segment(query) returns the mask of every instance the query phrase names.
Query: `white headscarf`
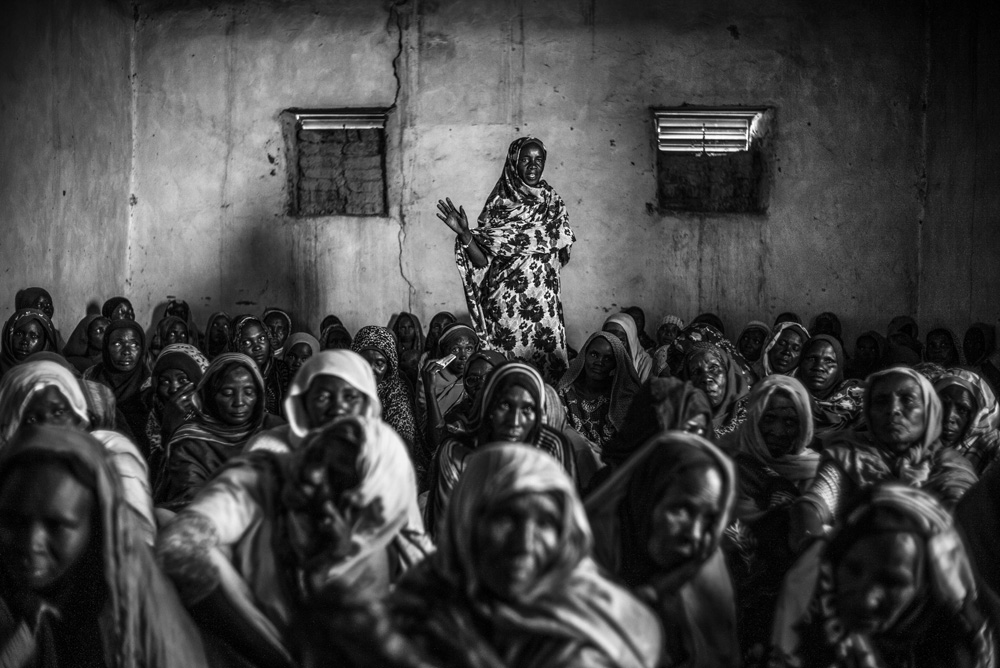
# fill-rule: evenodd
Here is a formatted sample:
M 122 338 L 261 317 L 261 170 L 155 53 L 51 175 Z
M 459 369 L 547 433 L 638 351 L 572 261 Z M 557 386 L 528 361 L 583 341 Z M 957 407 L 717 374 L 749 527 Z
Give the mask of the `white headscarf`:
M 71 409 L 82 421 L 86 429 L 90 422 L 86 399 L 78 379 L 67 369 L 58 363 L 47 361 L 29 361 L 13 367 L 0 379 L 0 442 L 7 443 L 21 424 L 25 409 L 35 394 L 51 386 L 56 387 L 67 401 Z
M 652 358 L 643 348 L 639 339 L 637 326 L 634 319 L 628 313 L 618 313 L 607 318 L 604 324 L 614 323 L 623 328 L 626 333 L 628 342 L 628 351 L 639 379 L 640 383 L 645 382 L 652 373 Z
M 365 359 L 351 351 L 338 349 L 319 352 L 308 359 L 297 372 L 289 387 L 284 403 L 285 413 L 289 421 L 290 437 L 293 442 L 298 442 L 310 431 L 308 417 L 301 398 L 317 376 L 325 375 L 337 377 L 348 383 L 367 397 L 368 405 L 362 416 L 369 418 L 381 418 L 382 408 L 378 398 L 376 382 L 370 365 Z

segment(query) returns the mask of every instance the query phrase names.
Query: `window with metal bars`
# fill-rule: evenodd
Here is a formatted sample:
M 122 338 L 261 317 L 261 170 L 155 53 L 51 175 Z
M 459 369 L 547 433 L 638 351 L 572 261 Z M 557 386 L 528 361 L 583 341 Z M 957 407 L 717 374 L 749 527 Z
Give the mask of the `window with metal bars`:
M 657 137 L 658 151 L 706 154 L 749 151 L 755 122 L 762 117 L 764 110 L 754 109 L 694 109 L 681 108 L 653 110 Z

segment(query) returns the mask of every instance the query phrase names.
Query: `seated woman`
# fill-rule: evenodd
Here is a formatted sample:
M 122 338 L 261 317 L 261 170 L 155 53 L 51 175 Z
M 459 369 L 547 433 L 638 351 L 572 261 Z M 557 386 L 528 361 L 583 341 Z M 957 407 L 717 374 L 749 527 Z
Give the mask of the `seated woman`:
M 208 361 L 197 348 L 188 344 L 172 344 L 165 347 L 157 358 L 151 373 L 152 386 L 146 392 L 145 401 L 149 407 L 148 418 L 143 432 L 149 447 L 148 458 L 151 482 L 154 489 L 158 486 L 166 465 L 166 445 L 179 427 L 193 417 L 194 408 L 193 397 L 197 386 L 209 365 Z
M 869 330 L 861 334 L 856 340 L 853 358 L 848 363 L 845 377 L 852 379 L 865 380 L 868 376 L 882 368 L 882 362 L 887 352 L 888 342 L 882 335 L 875 331 Z
M 520 362 L 507 362 L 496 367 L 489 377 L 483 390 L 479 416 L 471 432 L 447 437 L 435 453 L 430 472 L 429 490 L 425 508 L 425 523 L 433 535 L 446 512 L 452 490 L 465 468 L 465 462 L 470 453 L 483 445 L 495 442 L 517 442 L 529 444 L 546 452 L 562 464 L 572 479 L 576 480 L 574 451 L 571 445 L 562 435 L 543 423 L 546 406 L 545 386 L 540 374 L 533 366 Z
M 60 350 L 64 347 L 65 343 L 58 328 L 55 327 L 54 319 L 54 303 L 50 294 L 46 289 L 39 287 L 29 287 L 17 291 L 15 295 L 15 311 L 25 308 L 30 308 L 42 311 L 53 323 L 53 327 L 56 334 L 56 349 Z
M 730 459 L 704 438 L 679 432 L 664 432 L 651 439 L 585 500 L 586 510 L 594 531 L 595 559 L 653 607 L 664 628 L 664 656 L 658 666 L 722 667 L 740 665 L 733 589 L 719 544 L 735 500 L 735 475 Z
M 181 605 L 176 592 L 157 567 L 147 546 L 137 538 L 134 519 L 128 512 L 101 444 L 85 432 L 52 426 L 30 425 L 19 431 L 0 453 L 0 554 L 0 653 L 6 666 L 84 667 L 127 666 L 197 668 L 209 666 L 198 632 Z
M 285 456 L 262 450 L 228 464 L 161 533 L 156 550 L 166 572 L 174 581 L 210 643 L 223 645 L 227 653 L 263 667 L 295 665 L 297 652 L 289 641 L 291 623 L 299 608 L 331 587 L 348 588 L 353 595 L 385 596 L 402 574 L 430 552 L 417 505 L 415 478 L 403 444 L 393 430 L 378 419 L 345 417 L 308 436 L 297 451 Z
M 736 348 L 744 359 L 751 364 L 757 363 L 760 359 L 765 342 L 770 337 L 770 329 L 764 322 L 755 320 L 749 322 L 744 328 L 737 339 Z
M 231 337 L 231 320 L 227 313 L 221 311 L 212 314 L 209 318 L 206 327 L 205 341 L 204 348 L 206 356 L 210 362 L 217 356 L 228 351 Z
M 610 316 L 604 323 L 602 330 L 616 336 L 624 345 L 632 366 L 640 383 L 644 382 L 651 376 L 653 365 L 652 358 L 643 348 L 639 340 L 637 327 L 633 317 L 626 313 L 620 313 Z
M 793 509 L 790 542 L 792 550 L 800 550 L 809 538 L 825 535 L 827 526 L 835 525 L 854 496 L 878 482 L 894 481 L 930 491 L 948 508 L 952 508 L 977 479 L 971 463 L 959 454 L 940 445 L 942 405 L 930 382 L 916 371 L 903 367 L 894 367 L 871 375 L 868 380 L 863 411 L 868 431 L 849 430 L 835 433 L 825 445 L 817 475 L 808 492 L 797 501 Z
M 803 346 L 810 338 L 809 332 L 800 323 L 793 321 L 785 321 L 775 325 L 763 348 L 759 361 L 753 366 L 758 378 L 774 374 L 793 375 L 799 363 Z
M 273 356 L 270 340 L 271 333 L 260 319 L 251 315 L 241 315 L 232 322 L 232 337 L 230 343 L 230 352 L 241 353 L 254 361 L 260 374 L 264 380 L 265 392 L 263 397 L 265 410 L 272 415 L 280 415 L 281 406 L 291 377 L 285 362 Z
M 803 347 L 796 375 L 809 392 L 812 403 L 812 411 L 816 436 L 822 439 L 833 432 L 854 428 L 861 423 L 864 394 L 863 382 L 853 379 L 844 380 L 846 360 L 842 347 L 838 339 L 830 335 L 821 334 L 812 336 Z
M 358 331 L 352 344 L 352 350 L 362 356 L 372 368 L 375 377 L 379 401 L 382 407 L 382 419 L 393 428 L 406 444 L 417 473 L 417 480 L 424 480 L 429 463 L 430 455 L 426 448 L 423 434 L 417 428 L 414 410 L 414 400 L 409 388 L 399 376 L 396 341 L 391 331 L 387 328 L 375 326 L 366 326 Z
M 625 590 L 600 574 L 590 557 L 592 541 L 587 519 L 572 482 L 558 462 L 535 448 L 515 443 L 491 445 L 470 456 L 440 530 L 438 551 L 412 571 L 398 585 L 387 603 L 395 625 L 415 646 L 428 664 L 461 668 L 513 666 L 520 668 L 567 668 L 581 666 L 631 668 L 653 668 L 659 665 L 661 634 L 654 616 Z
M 289 336 L 285 343 L 285 349 L 284 360 L 288 368 L 290 376 L 293 380 L 295 375 L 304 363 L 314 355 L 321 351 L 321 347 L 317 339 L 310 334 L 305 332 L 297 332 Z
M 134 309 L 130 301 L 126 297 L 117 296 L 109 299 L 102 305 L 101 314 L 106 318 L 113 322 L 119 320 L 135 320 L 135 314 Z
M 876 666 L 918 668 L 995 666 L 997 646 L 997 621 L 987 592 L 978 587 L 962 540 L 948 511 L 930 493 L 897 483 L 886 483 L 870 488 L 846 516 L 844 524 L 830 541 L 819 541 L 789 573 L 776 616 L 772 666 L 830 666 L 835 667 Z
M 327 350 L 350 349 L 352 342 L 352 336 L 343 324 L 339 322 L 333 322 L 321 330 L 320 342 L 322 350 Z
M 418 424 L 427 436 L 443 428 L 445 414 L 463 400 L 464 394 L 463 378 L 465 367 L 470 357 L 478 350 L 480 342 L 478 336 L 472 328 L 462 323 L 453 323 L 444 329 L 439 339 L 438 359 L 427 360 L 422 368 L 415 392 L 415 404 Z M 450 355 L 455 357 L 450 363 L 442 364 L 441 360 Z
M 279 308 L 269 308 L 264 311 L 260 321 L 264 324 L 268 336 L 272 354 L 277 359 L 283 359 L 285 350 L 286 341 L 292 330 L 292 323 L 290 315 L 285 311 Z
M 373 370 L 363 357 L 353 352 L 345 350 L 322 351 L 305 362 L 290 385 L 284 406 L 284 412 L 288 417 L 288 423 L 258 433 L 250 438 L 244 450 L 269 450 L 278 454 L 298 450 L 305 437 L 312 431 L 323 428 L 337 419 L 347 416 L 381 419 L 382 411 Z
M 157 334 L 159 338 L 161 349 L 169 345 L 178 344 L 188 344 L 192 343 L 190 334 L 187 322 L 180 317 L 170 315 L 161 319 L 157 326 Z
M 621 312 L 632 317 L 635 323 L 641 347 L 647 352 L 651 354 L 656 347 L 656 341 L 649 337 L 645 330 L 646 318 L 645 312 L 640 306 L 626 306 L 621 309 Z
M 473 354 L 467 361 L 463 377 L 464 398 L 444 415 L 444 427 L 435 431 L 432 437 L 434 450 L 449 435 L 469 433 L 473 424 L 477 421 L 480 410 L 481 393 L 487 378 L 494 368 L 508 361 L 501 352 L 480 350 Z
M 46 313 L 36 309 L 27 308 L 16 311 L 5 323 L 0 340 L 0 376 L 7 373 L 10 369 L 26 360 L 32 354 L 43 351 L 57 352 L 57 342 L 54 328 Z
M 946 368 L 966 365 L 963 351 L 958 338 L 951 329 L 944 327 L 936 327 L 928 332 L 926 336 L 926 345 L 924 350 L 923 361 L 932 362 Z
M 670 375 L 669 350 L 671 345 L 684 327 L 683 321 L 677 315 L 667 315 L 662 318 L 659 326 L 656 331 L 656 348 L 652 354 L 653 364 L 652 376 Z
M 973 372 L 962 370 L 954 370 L 946 373 L 934 383 L 934 388 L 942 404 L 942 425 L 941 438 L 942 444 L 964 456 L 972 465 L 979 477 L 996 461 L 1000 450 L 1000 434 L 991 423 L 997 413 L 996 401 L 987 385 Z
M 400 312 L 391 322 L 389 328 L 394 336 L 397 343 L 397 353 L 400 357 L 404 352 L 412 350 L 423 352 L 424 348 L 424 334 L 419 320 L 414 314 L 407 312 Z
M 84 318 L 74 331 L 62 354 L 80 373 L 101 362 L 104 336 L 110 321 L 97 313 Z
M 737 362 L 748 385 L 752 385 L 759 378 L 753 368 L 757 365 L 752 365 L 744 359 L 735 346 L 713 325 L 702 322 L 693 322 L 680 332 L 668 351 L 668 358 L 670 374 L 678 377 L 683 376 L 683 361 L 694 345 L 702 344 L 712 344 L 728 353 L 731 359 Z
M 681 377 L 705 393 L 712 407 L 712 439 L 717 440 L 734 431 L 746 420 L 747 414 L 746 408 L 749 385 L 741 367 L 724 349 L 713 344 L 702 342 L 691 344 L 683 363 Z
M 617 431 L 622 428 L 634 395 L 639 391 L 640 383 L 623 343 L 613 334 L 603 331 L 592 334 L 584 344 L 581 354 L 572 361 L 568 370 L 559 383 L 557 389 L 560 398 L 565 407 L 570 425 L 601 450 L 612 441 Z
M 106 331 L 101 363 L 83 373 L 83 379 L 103 384 L 113 392 L 117 408 L 125 419 L 125 425 L 117 425 L 126 430 L 126 434 L 134 439 L 145 457 L 149 456 L 149 445 L 145 438 L 145 429 L 149 411 L 143 400 L 142 390 L 149 378 L 149 371 L 145 364 L 145 334 L 139 323 L 126 319 L 112 320 Z
M 196 387 L 196 393 L 199 401 L 191 419 L 176 431 L 167 446 L 165 471 L 155 491 L 156 505 L 174 512 L 186 506 L 218 469 L 230 459 L 242 453 L 244 447 L 252 436 L 263 429 L 274 426 L 276 419 L 264 410 L 264 382 L 254 361 L 241 353 L 227 353 L 215 358 Z

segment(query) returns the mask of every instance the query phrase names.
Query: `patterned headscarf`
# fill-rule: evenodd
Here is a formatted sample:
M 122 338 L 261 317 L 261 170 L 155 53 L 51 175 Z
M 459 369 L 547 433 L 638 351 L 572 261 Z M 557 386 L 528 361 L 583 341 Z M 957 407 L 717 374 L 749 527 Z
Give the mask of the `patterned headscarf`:
M 192 341 L 192 333 L 189 328 L 188 324 L 185 320 L 178 316 L 171 315 L 161 319 L 157 325 L 156 332 L 161 345 L 165 345 L 169 329 L 176 323 L 180 323 L 184 325 L 186 334 L 188 338 L 187 344 Z
M 707 354 L 716 358 L 725 371 L 726 379 L 726 389 L 721 403 L 713 409 L 713 430 L 716 438 L 732 432 L 746 419 L 746 400 L 750 387 L 740 365 L 725 349 L 710 343 L 700 342 L 690 345 L 681 370 L 681 377 L 685 380 L 689 380 L 688 366 L 691 359 L 699 355 Z
M 560 380 L 557 389 L 563 391 L 574 383 L 584 371 L 587 351 L 592 342 L 598 338 L 602 338 L 610 344 L 615 357 L 616 364 L 612 386 L 608 418 L 615 429 L 621 429 L 633 398 L 640 388 L 640 381 L 622 342 L 615 335 L 601 331 L 592 334 L 581 348 L 581 352 L 571 363 L 569 368 Z
M 864 397 L 864 387 L 860 381 L 853 379 L 844 381 L 846 358 L 840 341 L 832 335 L 821 334 L 812 336 L 802 347 L 802 359 L 804 359 L 807 351 L 818 342 L 825 342 L 832 347 L 838 365 L 828 394 L 823 398 L 812 396 L 813 410 L 816 429 L 821 435 L 831 431 L 843 430 L 856 426 L 860 420 Z M 795 376 L 801 378 L 804 372 L 801 361 L 795 372 Z
M 786 479 L 797 483 L 810 480 L 815 477 L 820 458 L 819 453 L 808 448 L 814 436 L 810 396 L 801 382 L 790 376 L 777 374 L 766 377 L 755 386 L 749 396 L 748 417 L 736 433 L 738 451 L 748 454 Z M 785 393 L 793 403 L 799 422 L 799 437 L 789 453 L 776 457 L 772 455 L 760 431 L 759 424 L 773 396 L 779 392 Z
M 4 327 L 0 341 L 0 373 L 5 373 L 19 363 L 14 354 L 13 336 L 15 331 L 31 322 L 37 322 L 42 329 L 45 340 L 42 350 L 57 352 L 57 340 L 54 327 L 48 316 L 42 311 L 32 308 L 25 308 L 17 311 L 8 319 Z
M 378 398 L 382 407 L 382 416 L 412 448 L 418 438 L 416 422 L 414 414 L 412 397 L 407 387 L 400 378 L 395 337 L 388 328 L 376 326 L 365 326 L 356 333 L 351 349 L 359 354 L 366 350 L 373 350 L 382 354 L 387 359 L 387 369 L 381 381 L 377 385 Z

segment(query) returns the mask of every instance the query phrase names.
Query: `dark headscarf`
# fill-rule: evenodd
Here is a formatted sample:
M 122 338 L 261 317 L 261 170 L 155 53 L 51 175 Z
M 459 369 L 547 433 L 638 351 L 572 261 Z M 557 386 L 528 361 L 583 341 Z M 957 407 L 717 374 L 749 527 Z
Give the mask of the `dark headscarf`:
M 212 348 L 211 335 L 212 327 L 217 319 L 224 318 L 231 323 L 231 319 L 226 312 L 221 311 L 211 314 L 206 325 L 205 333 L 204 348 L 206 356 L 213 360 L 215 356 L 228 351 L 228 341 L 221 349 L 217 350 Z
M 778 373 L 772 369 L 768 354 L 775 345 L 783 332 L 790 329 L 799 334 L 804 345 L 810 338 L 810 334 L 806 328 L 799 323 L 794 321 L 787 321 L 776 325 L 772 330 L 771 335 L 764 344 L 758 364 L 763 371 L 757 375 L 761 377 Z M 794 375 L 795 369 L 794 367 L 787 375 Z M 801 355 L 799 359 L 801 363 Z
M 100 314 L 90 314 L 86 316 L 77 324 L 62 351 L 62 355 L 67 358 L 74 357 L 86 357 L 100 355 L 100 350 L 92 351 L 89 344 L 89 328 L 91 323 L 95 320 L 103 316 Z
M 573 385 L 584 372 L 587 351 L 592 342 L 598 338 L 602 338 L 610 344 L 615 357 L 616 364 L 614 378 L 612 385 L 608 418 L 615 430 L 621 429 L 634 397 L 639 390 L 640 384 L 631 360 L 621 341 L 614 335 L 603 331 L 592 333 L 581 349 L 582 353 L 575 358 L 559 382 L 557 390 L 563 391 Z
M 41 327 L 45 338 L 45 342 L 42 351 L 57 352 L 57 337 L 51 321 L 45 313 L 33 308 L 25 308 L 17 311 L 7 320 L 2 333 L 2 349 L 0 349 L 0 374 L 5 373 L 12 367 L 19 363 L 13 354 L 13 335 L 16 330 L 33 321 L 38 323 Z
M 722 402 L 713 411 L 712 427 L 716 439 L 735 430 L 747 417 L 746 405 L 750 386 L 740 366 L 725 349 L 710 343 L 700 342 L 691 345 L 682 365 L 682 378 L 688 380 L 688 363 L 695 355 L 708 353 L 716 358 L 724 369 L 726 374 L 726 389 Z
M 144 383 L 149 377 L 149 372 L 143 361 L 146 349 L 145 334 L 142 327 L 133 320 L 117 320 L 111 322 L 105 333 L 101 363 L 90 369 L 84 377 L 90 380 L 95 380 L 111 388 L 120 407 L 122 403 L 138 395 Z M 110 354 L 110 344 L 113 332 L 129 329 L 136 333 L 140 346 L 135 367 L 131 371 L 123 372 L 114 367 Z
M 415 334 L 415 338 L 412 344 L 412 350 L 422 351 L 424 349 L 425 337 L 420 321 L 415 314 L 408 312 L 401 312 L 390 321 L 389 328 L 396 338 L 398 351 L 403 352 L 402 345 L 399 335 L 399 328 L 404 319 L 409 319 L 414 326 Z
M 691 324 L 706 324 L 711 326 L 717 330 L 724 338 L 725 334 L 725 327 L 720 317 L 714 313 L 707 312 L 699 315 L 693 320 Z
M 188 327 L 188 323 L 182 318 L 178 316 L 170 315 L 163 318 L 158 322 L 156 332 L 161 346 L 167 346 L 167 335 L 170 327 L 176 323 L 180 323 L 184 325 L 188 336 L 188 340 L 182 343 L 196 344 L 193 334 Z
M 282 361 L 275 358 L 275 351 L 271 345 L 271 351 L 263 369 L 259 370 L 264 382 L 266 402 L 266 410 L 275 415 L 280 415 L 281 405 L 290 379 L 287 365 Z M 252 324 L 258 325 L 270 344 L 270 333 L 262 319 L 250 314 L 236 316 L 231 323 L 230 352 L 239 353 L 243 331 Z
M 457 321 L 456 316 L 449 312 L 442 311 L 434 315 L 430 322 L 432 326 L 434 321 L 441 318 L 445 321 L 442 326 L 442 332 L 448 325 Z M 438 337 L 432 334 L 429 329 L 425 343 L 425 351 L 432 355 L 437 354 L 437 349 Z
M 853 379 L 845 380 L 846 357 L 840 341 L 832 335 L 820 334 L 811 337 L 802 347 L 802 357 L 804 358 L 807 350 L 817 342 L 827 342 L 834 351 L 838 366 L 829 394 L 821 399 L 810 394 L 815 427 L 818 435 L 829 432 L 852 428 L 860 423 L 865 391 L 862 381 Z M 801 361 L 794 375 L 801 380 L 803 374 Z
M 993 353 L 996 347 L 996 330 L 994 326 L 982 322 L 978 322 L 970 326 L 965 335 L 965 339 L 969 338 L 969 334 L 974 331 L 979 331 L 983 337 L 984 345 L 984 352 L 976 359 L 970 359 L 968 351 L 964 350 L 965 344 L 963 339 L 963 351 L 969 364 L 974 365 L 981 365 Z
M 932 335 L 945 334 L 949 339 L 955 352 L 955 357 L 944 364 L 944 366 L 965 366 L 966 364 L 962 343 L 952 329 L 943 326 L 935 327 L 927 332 L 923 353 L 923 361 L 929 361 L 928 356 L 929 342 Z
M 821 333 L 828 333 L 840 341 L 842 334 L 842 326 L 840 320 L 837 315 L 832 312 L 823 312 L 816 316 L 813 320 L 810 326 L 810 331 L 816 331 L 819 326 L 818 323 L 825 320 L 829 323 L 829 332 L 818 332 Z
M 19 310 L 27 308 L 35 308 L 35 304 L 40 297 L 46 297 L 51 304 L 52 300 L 50 293 L 42 287 L 30 287 L 19 290 L 15 296 L 15 310 Z
M 119 297 L 114 297 L 107 300 L 102 307 L 101 311 L 102 315 L 110 320 L 113 313 L 118 306 L 123 303 L 127 304 L 134 313 L 134 309 L 130 301 L 126 297 L 117 296 Z
M 472 340 L 474 345 L 478 348 L 480 341 L 478 336 L 473 328 L 463 323 L 454 322 L 444 328 L 438 340 L 438 355 L 443 356 L 447 354 L 446 346 L 451 340 L 460 336 L 467 336 Z
M 322 350 L 328 350 L 327 341 L 334 332 L 342 334 L 347 343 L 346 349 L 349 349 L 353 342 L 353 339 L 346 327 L 338 322 L 334 322 L 322 329 L 319 341 Z
M 286 327 L 286 338 L 292 334 L 292 320 L 290 316 L 285 310 L 275 307 L 270 307 L 265 310 L 260 318 L 262 325 L 270 315 L 277 315 L 285 321 Z M 272 342 L 272 355 L 276 357 L 282 357 L 284 350 L 284 343 L 279 346 L 275 346 Z M 268 336 L 270 341 L 271 334 L 269 328 L 265 326 L 265 332 Z

